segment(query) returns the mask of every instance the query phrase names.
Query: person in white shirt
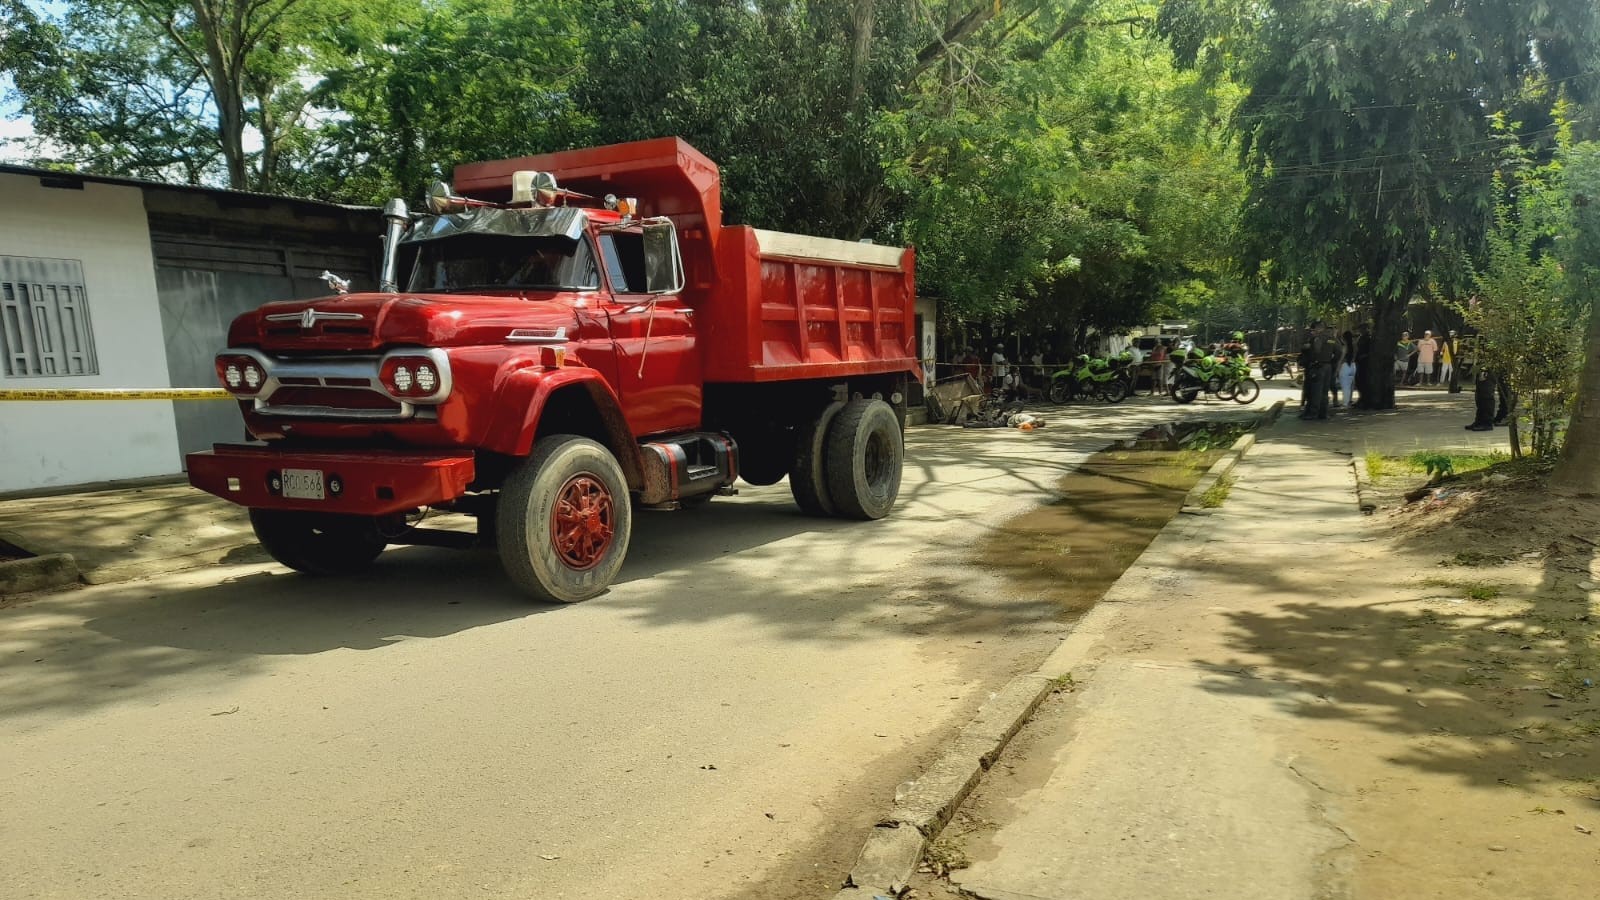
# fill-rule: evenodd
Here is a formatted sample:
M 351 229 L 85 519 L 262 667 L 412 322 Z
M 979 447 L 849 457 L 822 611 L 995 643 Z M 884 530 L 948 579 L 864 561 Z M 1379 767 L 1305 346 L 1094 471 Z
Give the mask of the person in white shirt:
M 995 346 L 991 359 L 993 384 L 991 389 L 1006 389 L 1010 387 L 1008 379 L 1010 372 L 1008 362 L 1000 346 Z

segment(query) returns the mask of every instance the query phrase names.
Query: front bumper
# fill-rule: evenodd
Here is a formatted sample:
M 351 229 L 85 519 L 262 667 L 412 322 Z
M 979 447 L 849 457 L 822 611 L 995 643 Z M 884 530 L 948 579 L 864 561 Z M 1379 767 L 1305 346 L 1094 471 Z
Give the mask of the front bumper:
M 461 497 L 475 477 L 475 463 L 472 455 L 443 455 L 408 452 L 375 452 L 287 451 L 268 446 L 217 444 L 213 450 L 188 454 L 186 458 L 189 481 L 194 487 L 249 508 L 314 511 L 372 516 L 384 515 L 432 505 Z M 324 500 L 290 499 L 271 489 L 272 477 L 286 469 L 319 470 L 330 488 L 336 478 L 341 489 L 337 492 L 326 491 Z

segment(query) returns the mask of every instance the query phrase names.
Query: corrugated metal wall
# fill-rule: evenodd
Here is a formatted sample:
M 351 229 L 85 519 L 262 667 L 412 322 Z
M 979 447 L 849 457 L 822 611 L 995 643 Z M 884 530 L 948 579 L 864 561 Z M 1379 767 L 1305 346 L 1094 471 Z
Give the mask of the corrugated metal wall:
M 151 214 L 150 226 L 171 387 L 215 386 L 213 356 L 226 345 L 227 327 L 236 316 L 273 300 L 314 298 L 331 293 L 319 276 L 325 269 L 353 281 L 353 290 L 372 290 L 380 254 L 377 229 L 365 235 L 351 232 L 349 225 L 324 232 L 249 225 L 247 213 L 224 225 L 186 216 Z M 174 405 L 181 452 L 209 449 L 217 441 L 240 441 L 244 436 L 242 421 L 234 404 L 215 402 L 179 402 Z M 376 221 L 376 214 L 351 213 L 359 222 Z

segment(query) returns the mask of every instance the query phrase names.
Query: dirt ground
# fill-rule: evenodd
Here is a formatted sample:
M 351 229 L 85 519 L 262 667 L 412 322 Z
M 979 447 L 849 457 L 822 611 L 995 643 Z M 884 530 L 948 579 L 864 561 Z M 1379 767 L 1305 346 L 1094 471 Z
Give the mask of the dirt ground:
M 1418 669 L 1420 691 L 1407 733 L 1376 734 L 1364 753 L 1328 755 L 1332 772 L 1369 782 L 1350 811 L 1352 824 L 1386 852 L 1372 854 L 1356 867 L 1356 897 L 1594 897 L 1600 881 L 1600 667 L 1600 554 L 1600 501 L 1556 498 L 1544 490 L 1537 473 L 1508 474 L 1492 470 L 1445 483 L 1413 503 L 1403 497 L 1426 480 L 1415 474 L 1380 479 L 1378 523 L 1387 532 L 1397 573 L 1415 595 L 1388 608 L 1403 626 L 1380 636 L 1357 620 L 1345 627 L 1374 634 L 1380 649 Z

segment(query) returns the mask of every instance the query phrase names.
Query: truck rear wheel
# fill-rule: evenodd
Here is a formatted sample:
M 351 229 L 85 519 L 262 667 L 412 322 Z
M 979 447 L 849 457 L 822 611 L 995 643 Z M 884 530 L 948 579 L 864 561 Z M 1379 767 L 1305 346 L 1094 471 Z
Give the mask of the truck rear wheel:
M 881 400 L 856 399 L 844 406 L 829 428 L 826 442 L 826 465 L 828 492 L 838 516 L 859 519 L 880 519 L 887 515 L 894 505 L 901 482 L 904 453 L 903 436 L 895 409 Z
M 795 501 L 804 513 L 815 516 L 832 516 L 836 509 L 830 497 L 825 470 L 826 451 L 825 442 L 835 406 L 798 428 L 792 466 L 789 471 L 790 488 Z
M 625 557 L 631 533 L 631 508 L 626 481 L 617 461 L 605 447 L 593 440 L 571 435 L 553 435 L 538 440 L 531 453 L 503 482 L 496 511 L 496 537 L 502 565 L 509 578 L 523 591 L 538 599 L 564 603 L 586 600 L 603 592 L 613 580 Z
M 276 561 L 292 569 L 308 575 L 325 576 L 352 574 L 368 569 L 387 544 L 380 533 L 375 520 L 367 517 L 311 512 L 259 509 L 249 509 L 249 516 L 253 530 L 259 542 Z

